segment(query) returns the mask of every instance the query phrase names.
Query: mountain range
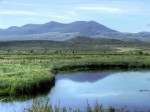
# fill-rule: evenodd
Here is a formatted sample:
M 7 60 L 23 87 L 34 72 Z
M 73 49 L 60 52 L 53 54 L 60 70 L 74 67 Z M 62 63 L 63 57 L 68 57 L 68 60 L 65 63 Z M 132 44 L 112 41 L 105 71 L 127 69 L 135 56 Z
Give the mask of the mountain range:
M 44 24 L 28 24 L 20 27 L 14 26 L 10 27 L 6 29 L 0 29 L 0 41 L 4 41 L 23 40 L 44 40 L 63 41 L 68 40 L 78 36 L 87 36 L 91 38 L 97 38 L 116 39 L 126 41 L 139 41 L 150 42 L 150 32 L 129 33 L 125 33 L 114 30 L 103 25 L 94 21 L 77 21 L 70 23 L 66 24 L 52 21 Z

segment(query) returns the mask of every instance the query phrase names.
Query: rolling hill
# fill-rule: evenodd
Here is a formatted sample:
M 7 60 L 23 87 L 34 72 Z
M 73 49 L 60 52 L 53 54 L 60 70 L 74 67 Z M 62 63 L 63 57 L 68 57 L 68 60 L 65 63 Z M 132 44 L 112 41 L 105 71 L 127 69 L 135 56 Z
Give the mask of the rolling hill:
M 0 42 L 0 50 L 4 50 L 9 51 L 9 50 L 13 51 L 17 50 L 35 50 L 39 51 L 39 50 L 44 52 L 45 50 L 56 51 L 115 51 L 115 52 L 119 50 L 123 49 L 131 51 L 133 50 L 136 51 L 142 50 L 143 52 L 144 50 L 148 51 L 150 47 L 150 44 L 145 42 L 139 41 L 133 42 L 129 42 L 120 40 L 112 39 L 104 39 L 106 38 L 95 39 L 88 37 L 79 36 L 68 40 L 63 41 L 59 42 L 61 41 L 43 40 L 32 40 L 16 41 L 12 41 Z
M 78 21 L 66 24 L 52 21 L 44 24 L 28 24 L 20 27 L 14 26 L 10 27 L 6 29 L 0 29 L 0 41 L 4 41 L 23 40 L 44 40 L 63 41 L 68 40 L 73 38 L 77 36 L 88 36 L 92 38 L 97 38 L 116 39 L 126 41 L 139 41 L 150 42 L 150 33 L 148 32 L 130 33 L 123 33 L 112 29 L 98 23 L 94 21 L 88 21 L 90 22 L 84 21 Z

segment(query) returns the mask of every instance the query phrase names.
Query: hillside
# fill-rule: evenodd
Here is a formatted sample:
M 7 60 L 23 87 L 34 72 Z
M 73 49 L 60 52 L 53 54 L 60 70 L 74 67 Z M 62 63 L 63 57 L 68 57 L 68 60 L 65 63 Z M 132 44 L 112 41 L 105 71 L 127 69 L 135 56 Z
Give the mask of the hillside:
M 59 42 L 59 41 L 36 40 L 18 41 L 14 41 L 0 42 L 0 50 L 4 50 L 9 51 L 9 50 L 13 51 L 18 50 L 29 50 L 29 51 L 33 50 L 37 50 L 37 51 L 41 50 L 44 52 L 45 50 L 52 51 L 88 51 L 124 51 L 122 50 L 131 51 L 149 51 L 150 45 L 149 43 L 139 41 L 133 42 L 127 42 L 119 40 L 113 39 L 107 39 L 103 38 L 99 39 L 94 39 L 87 37 L 79 36 L 74 38 L 73 38 L 69 40 Z
M 63 41 L 68 40 L 73 38 L 77 36 L 88 36 L 92 38 L 97 38 L 116 39 L 126 41 L 139 41 L 150 42 L 150 33 L 148 32 L 130 33 L 124 33 L 114 30 L 94 21 L 88 21 L 90 22 L 84 21 L 77 21 L 70 23 L 66 24 L 52 21 L 44 24 L 28 24 L 20 27 L 14 26 L 10 27 L 6 29 L 0 29 L 0 41 L 4 41 L 21 40 L 44 40 Z

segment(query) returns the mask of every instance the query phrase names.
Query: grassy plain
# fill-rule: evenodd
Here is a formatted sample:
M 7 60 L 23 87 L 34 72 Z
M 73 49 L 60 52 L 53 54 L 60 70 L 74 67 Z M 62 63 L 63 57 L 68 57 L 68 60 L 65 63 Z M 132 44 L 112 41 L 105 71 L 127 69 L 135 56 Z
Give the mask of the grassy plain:
M 60 71 L 74 70 L 93 69 L 108 69 L 114 67 L 112 68 L 133 69 L 137 69 L 141 68 L 146 69 L 150 68 L 150 56 L 148 53 L 144 54 L 139 52 L 133 54 L 116 52 L 117 53 L 111 52 L 72 52 L 54 52 L 48 51 L 44 54 L 45 51 L 34 52 L 26 51 L 22 52 L 16 51 L 18 52 L 1 52 L 0 55 L 0 95 L 3 96 L 15 96 L 29 94 L 35 94 L 43 91 L 47 88 L 51 89 L 49 85 L 54 85 L 56 73 Z
M 55 81 L 55 76 L 57 72 L 62 71 L 72 70 L 95 69 L 107 69 L 111 68 L 134 69 L 150 69 L 150 44 L 145 42 L 141 42 L 137 41 L 133 42 L 125 42 L 120 40 L 110 39 L 92 39 L 88 37 L 77 37 L 63 42 L 49 41 L 18 41 L 4 42 L 0 42 L 0 96 L 17 96 L 35 94 L 43 92 L 50 89 L 54 85 Z

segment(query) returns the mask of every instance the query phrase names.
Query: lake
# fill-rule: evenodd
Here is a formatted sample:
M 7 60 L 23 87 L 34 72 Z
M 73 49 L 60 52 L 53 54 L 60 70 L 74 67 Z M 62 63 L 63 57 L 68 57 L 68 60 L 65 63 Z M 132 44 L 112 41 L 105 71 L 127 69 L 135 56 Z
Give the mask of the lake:
M 30 100 L 20 101 L 4 102 L 0 102 L 0 111 L 2 112 L 17 111 L 17 112 L 21 111 L 25 108 L 31 107 L 33 99 L 37 99 L 40 97 L 46 97 L 50 98 L 52 105 L 59 104 L 60 102 L 60 106 L 65 107 L 70 107 L 74 109 L 78 107 L 82 109 L 86 108 L 87 104 L 87 102 L 92 106 L 97 102 L 107 108 L 107 107 L 112 106 L 116 108 L 126 107 L 127 109 L 132 110 L 136 109 L 141 110 L 150 110 L 150 71 L 124 71 L 126 72 L 118 71 L 87 71 L 89 72 L 84 72 L 64 73 L 60 73 L 56 75 L 56 80 L 54 88 L 50 91 L 47 95 L 29 99 Z

